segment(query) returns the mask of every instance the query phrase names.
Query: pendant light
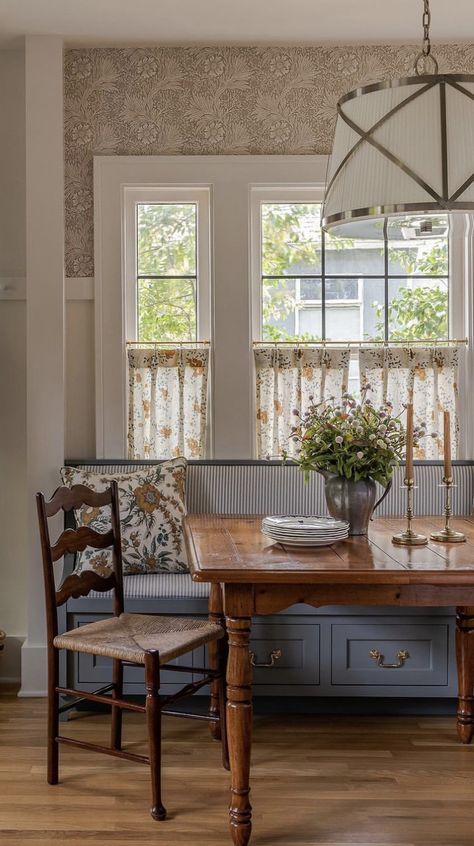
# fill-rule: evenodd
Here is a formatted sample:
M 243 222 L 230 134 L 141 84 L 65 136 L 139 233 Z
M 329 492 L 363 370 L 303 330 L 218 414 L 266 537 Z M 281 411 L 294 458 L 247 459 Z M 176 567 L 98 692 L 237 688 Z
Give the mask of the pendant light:
M 347 237 L 382 237 L 387 217 L 419 217 L 414 225 L 429 234 L 449 212 L 474 212 L 474 74 L 439 74 L 437 61 L 431 53 L 429 0 L 423 0 L 423 46 L 415 61 L 413 76 L 370 84 L 347 93 L 338 102 L 336 127 L 333 150 L 329 165 L 323 212 L 323 227 L 332 234 Z

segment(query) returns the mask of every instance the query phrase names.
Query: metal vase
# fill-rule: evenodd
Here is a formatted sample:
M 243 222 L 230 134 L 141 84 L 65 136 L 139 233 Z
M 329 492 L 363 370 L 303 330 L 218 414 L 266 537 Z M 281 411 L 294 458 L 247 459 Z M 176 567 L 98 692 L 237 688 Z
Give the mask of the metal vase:
M 332 517 L 350 522 L 349 535 L 366 535 L 368 531 L 368 525 L 374 511 L 389 492 L 391 482 L 385 489 L 380 499 L 376 502 L 376 482 L 370 478 L 363 479 L 356 481 L 331 473 L 323 472 L 325 483 L 325 494 L 328 511 Z

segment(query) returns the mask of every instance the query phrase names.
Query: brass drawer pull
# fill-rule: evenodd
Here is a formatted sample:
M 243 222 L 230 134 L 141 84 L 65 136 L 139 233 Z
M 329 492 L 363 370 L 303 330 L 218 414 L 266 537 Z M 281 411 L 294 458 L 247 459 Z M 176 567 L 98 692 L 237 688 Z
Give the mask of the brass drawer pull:
M 279 648 L 270 653 L 268 662 L 257 662 L 255 659 L 255 653 L 250 652 L 250 660 L 252 667 L 259 668 L 270 668 L 274 666 L 276 662 L 282 657 L 282 652 Z
M 398 651 L 397 655 L 398 661 L 397 663 L 388 664 L 384 663 L 384 655 L 377 649 L 371 649 L 369 652 L 369 656 L 377 662 L 377 666 L 381 668 L 388 669 L 397 669 L 403 667 L 407 659 L 410 658 L 409 652 L 406 650 L 402 650 Z

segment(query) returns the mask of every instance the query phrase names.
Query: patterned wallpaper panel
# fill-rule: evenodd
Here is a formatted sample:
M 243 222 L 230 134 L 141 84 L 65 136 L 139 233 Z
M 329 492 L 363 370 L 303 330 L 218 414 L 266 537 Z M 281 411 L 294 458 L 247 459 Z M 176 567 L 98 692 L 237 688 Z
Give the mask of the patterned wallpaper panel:
M 66 266 L 66 276 L 93 276 L 93 224 L 92 159 L 94 155 L 211 154 L 327 154 L 330 150 L 335 121 L 335 107 L 340 95 L 360 84 L 410 73 L 418 47 L 323 47 L 318 45 L 309 47 L 230 47 L 110 49 L 79 49 L 66 51 L 65 60 Z M 474 45 L 448 45 L 435 48 L 441 71 L 474 72 Z

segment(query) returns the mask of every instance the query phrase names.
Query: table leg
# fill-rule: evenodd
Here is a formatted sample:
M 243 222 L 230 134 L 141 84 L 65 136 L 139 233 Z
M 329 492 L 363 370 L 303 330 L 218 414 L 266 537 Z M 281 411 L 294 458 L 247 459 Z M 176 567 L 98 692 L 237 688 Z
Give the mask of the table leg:
M 467 744 L 471 742 L 474 732 L 474 607 L 457 607 L 457 616 L 456 645 L 459 695 L 457 718 L 457 729 L 459 738 L 463 744 Z
M 249 643 L 253 605 L 253 592 L 251 587 L 237 584 L 225 586 L 225 609 L 229 648 L 229 654 L 227 670 L 227 723 L 231 777 L 231 795 L 229 813 L 230 832 L 235 846 L 247 846 L 251 833 L 251 806 L 249 800 L 250 789 L 249 785 L 250 769 L 252 721 L 252 670 L 249 651 Z

